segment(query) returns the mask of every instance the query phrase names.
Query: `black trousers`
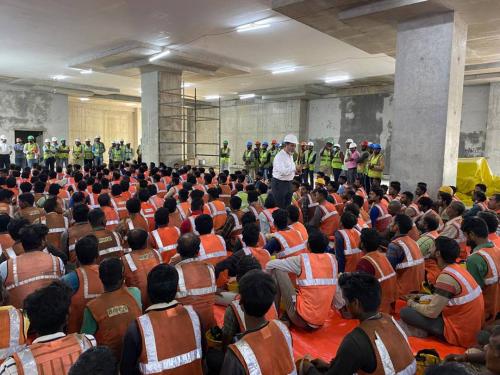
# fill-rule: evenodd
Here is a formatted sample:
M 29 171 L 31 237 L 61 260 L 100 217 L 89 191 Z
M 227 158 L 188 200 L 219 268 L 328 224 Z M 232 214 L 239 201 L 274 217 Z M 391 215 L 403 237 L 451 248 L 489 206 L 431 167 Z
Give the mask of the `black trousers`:
M 271 185 L 271 190 L 277 205 L 280 208 L 286 209 L 287 206 L 291 204 L 292 198 L 292 181 L 285 181 L 279 180 L 275 178 L 272 178 Z
M 45 166 L 50 170 L 54 170 L 55 162 L 55 157 L 50 157 L 46 159 L 45 160 Z
M 10 155 L 0 155 L 0 169 L 8 169 L 10 165 Z
M 434 319 L 429 318 L 422 315 L 412 308 L 410 307 L 404 307 L 400 312 L 400 316 L 403 321 L 409 325 L 416 327 L 423 330 L 436 337 L 440 338 L 444 338 L 444 322 L 442 316 L 440 316 Z

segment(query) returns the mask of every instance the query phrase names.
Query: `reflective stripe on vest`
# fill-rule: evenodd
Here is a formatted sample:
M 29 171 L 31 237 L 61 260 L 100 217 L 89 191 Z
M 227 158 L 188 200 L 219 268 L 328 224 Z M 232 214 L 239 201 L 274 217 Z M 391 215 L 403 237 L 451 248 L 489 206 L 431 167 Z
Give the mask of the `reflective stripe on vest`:
M 137 266 L 136 266 L 134 261 L 133 260 L 131 255 L 126 253 L 125 258 L 128 264 L 131 271 L 134 272 L 137 270 Z
M 396 372 L 389 353 L 385 345 L 378 334 L 375 330 L 375 340 L 374 342 L 380 358 L 383 369 L 385 374 L 406 375 L 415 375 L 417 367 L 416 364 L 416 360 L 414 359 L 411 364 L 401 371 Z M 406 339 L 406 337 L 397 323 L 393 320 L 394 323 L 398 329 L 403 335 Z
M 9 335 L 10 339 L 8 348 L 0 349 L 0 361 L 5 359 L 10 356 L 22 349 L 25 346 L 19 344 L 20 338 L 21 319 L 22 319 L 20 312 L 16 308 L 11 308 L 8 310 L 9 316 Z M 1 328 L 5 330 L 5 327 Z
M 302 287 L 311 286 L 329 286 L 337 284 L 337 265 L 332 254 L 328 254 L 331 262 L 332 268 L 332 278 L 314 278 L 310 261 L 309 254 L 300 254 L 302 259 L 304 267 L 305 279 L 297 279 L 297 285 Z
M 177 249 L 177 243 L 176 243 L 166 246 L 163 245 L 161 238 L 157 230 L 151 232 L 155 241 L 158 246 L 158 251 L 161 253 L 165 251 L 169 251 L 172 250 Z M 180 236 L 180 232 L 179 228 L 175 227 L 174 227 L 176 230 L 179 236 Z
M 477 286 L 474 290 L 464 276 L 454 269 L 450 267 L 445 267 L 444 271 L 451 274 L 459 280 L 465 287 L 467 291 L 467 294 L 463 296 L 450 299 L 448 302 L 448 306 L 454 306 L 463 305 L 467 303 L 472 301 L 481 295 L 482 292 L 480 286 Z
M 406 260 L 406 262 L 399 263 L 396 267 L 396 270 L 401 269 L 409 268 L 420 264 L 424 263 L 424 259 L 422 258 L 415 260 L 413 258 L 410 250 L 406 244 L 402 241 L 399 240 L 395 241 L 403 250 L 405 254 Z
M 37 364 L 33 355 L 30 349 L 26 348 L 16 354 L 19 358 L 23 373 L 26 374 L 34 375 L 38 375 L 39 373 L 37 368 Z
M 484 281 L 485 285 L 492 285 L 498 283 L 499 280 L 497 267 L 496 266 L 493 260 L 490 255 L 485 251 L 480 249 L 477 253 L 479 254 L 485 259 L 492 274 L 492 277 L 488 278 L 485 278 Z
M 61 277 L 57 274 L 57 268 L 58 270 L 57 264 L 58 258 L 52 255 L 50 255 L 52 259 L 53 265 L 53 275 L 42 275 L 36 276 L 20 281 L 19 282 L 19 277 L 17 267 L 17 257 L 12 259 L 13 265 L 13 274 L 14 284 L 6 286 L 6 290 L 8 290 L 40 280 L 57 280 Z
M 236 342 L 235 345 L 238 350 L 241 354 L 245 362 L 249 375 L 261 375 L 262 373 L 257 359 L 252 349 L 248 344 L 243 337 L 243 338 Z M 291 336 L 287 328 L 282 323 L 277 320 L 273 320 L 270 324 L 274 323 L 279 328 L 283 335 L 288 346 L 289 351 L 291 358 L 291 362 L 293 363 L 294 369 L 289 375 L 296 375 L 297 373 L 295 367 L 293 353 L 292 342 Z
M 138 320 L 144 333 L 145 350 L 147 357 L 147 363 L 140 363 L 139 366 L 142 374 L 152 374 L 170 370 L 186 365 L 202 358 L 201 333 L 200 322 L 197 314 L 190 305 L 183 306 L 190 317 L 194 332 L 196 345 L 196 349 L 186 353 L 159 361 L 158 358 L 155 335 L 149 315 L 147 314 L 140 316 Z
M 202 242 L 200 242 L 200 247 L 199 251 L 198 260 L 202 260 L 202 261 L 213 258 L 218 257 L 226 257 L 227 255 L 226 245 L 224 240 L 219 236 L 217 234 L 217 238 L 221 241 L 220 242 L 223 246 L 224 250 L 219 251 L 210 253 L 207 254 Z
M 10 257 L 8 258 L 16 258 L 17 256 L 13 248 L 11 247 L 6 249 L 5 250 L 6 254 Z
M 175 267 L 178 273 L 179 278 L 178 285 L 178 291 L 175 298 L 181 298 L 189 296 L 197 296 L 215 293 L 217 289 L 216 282 L 215 274 L 213 266 L 207 265 L 208 266 L 211 279 L 211 285 L 210 287 L 191 289 L 187 289 L 185 282 L 184 274 L 181 265 L 177 264 Z
M 321 205 L 319 205 L 319 207 L 323 212 L 324 215 L 322 216 L 321 221 L 322 222 L 326 221 L 328 219 L 333 216 L 338 215 L 337 211 L 328 211 L 328 210 L 325 206 Z M 308 206 L 311 207 L 311 206 L 312 205 Z
M 199 233 L 196 229 L 195 221 L 195 217 L 191 216 L 188 217 L 188 218 L 191 224 L 191 228 L 193 233 L 197 235 L 199 235 Z
M 221 215 L 224 215 L 228 212 L 224 211 L 226 210 L 218 211 L 213 202 L 209 202 L 208 205 L 210 209 L 211 213 L 213 217 Z
M 96 298 L 100 296 L 100 294 L 90 294 L 89 291 L 89 283 L 87 274 L 84 268 L 80 268 L 81 274 L 82 272 L 83 284 L 84 284 L 83 293 L 85 299 L 92 299 Z
M 276 254 L 277 259 L 278 258 L 282 258 L 294 253 L 301 251 L 306 249 L 306 243 L 304 240 L 301 244 L 291 247 L 290 247 L 284 236 L 279 233 L 274 233 L 274 237 L 278 240 L 283 248 L 283 250 Z M 300 232 L 297 232 L 300 236 L 301 238 Z
M 339 230 L 339 232 L 342 236 L 344 240 L 344 251 L 345 255 L 352 255 L 357 254 L 363 252 L 358 248 L 352 248 L 351 240 L 345 230 Z
M 114 252 L 119 252 L 123 250 L 123 248 L 120 244 L 120 240 L 117 233 L 116 232 L 112 232 L 112 233 L 115 238 L 117 244 L 118 245 L 113 247 L 105 249 L 99 251 L 99 256 L 103 256 Z
M 61 233 L 65 231 L 69 227 L 69 223 L 68 218 L 64 217 L 63 216 L 64 222 L 65 227 L 53 228 L 49 228 L 49 234 L 52 233 Z M 46 225 L 46 217 L 43 217 L 40 219 L 40 223 Z
M 384 220 L 388 218 L 393 217 L 386 211 L 384 211 L 384 210 L 380 204 L 376 204 L 375 206 L 379 211 L 380 215 L 378 216 L 376 221 Z
M 387 275 L 384 275 L 380 266 L 375 260 L 368 255 L 363 256 L 371 261 L 370 262 L 370 263 L 375 266 L 379 273 L 382 275 L 378 280 L 380 283 L 395 276 L 396 276 L 396 272 L 394 272 L 394 271 Z
M 237 215 L 233 213 L 231 213 L 232 218 L 233 217 L 235 224 L 232 230 L 232 232 L 238 231 L 242 229 L 242 226 L 239 219 Z

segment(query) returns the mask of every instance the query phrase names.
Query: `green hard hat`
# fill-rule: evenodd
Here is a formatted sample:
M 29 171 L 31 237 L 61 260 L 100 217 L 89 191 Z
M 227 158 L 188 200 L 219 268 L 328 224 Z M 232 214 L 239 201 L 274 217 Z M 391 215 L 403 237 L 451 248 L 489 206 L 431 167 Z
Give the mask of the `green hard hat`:
M 224 140 L 223 143 L 226 144 L 229 142 L 226 140 Z
M 30 135 L 29 137 L 28 135 L 28 140 L 34 140 L 35 139 L 34 136 Z
M 326 141 L 326 143 L 329 143 L 333 145 L 334 143 L 334 142 L 333 138 L 328 138 Z

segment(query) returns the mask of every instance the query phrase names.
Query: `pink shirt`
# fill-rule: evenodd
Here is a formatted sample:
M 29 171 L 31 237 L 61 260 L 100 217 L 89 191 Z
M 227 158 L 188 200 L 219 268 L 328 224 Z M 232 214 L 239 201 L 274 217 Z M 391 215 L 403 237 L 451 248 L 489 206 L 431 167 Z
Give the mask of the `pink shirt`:
M 359 159 L 360 155 L 358 151 L 357 150 L 351 153 L 351 160 L 348 161 L 347 160 L 345 164 L 348 169 L 355 168 L 357 167 L 357 160 Z

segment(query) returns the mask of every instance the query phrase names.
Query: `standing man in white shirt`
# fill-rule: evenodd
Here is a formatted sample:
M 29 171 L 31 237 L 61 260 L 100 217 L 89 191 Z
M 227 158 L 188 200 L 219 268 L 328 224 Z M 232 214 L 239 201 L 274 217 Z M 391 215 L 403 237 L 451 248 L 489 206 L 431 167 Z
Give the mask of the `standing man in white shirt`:
M 293 157 L 298 141 L 296 136 L 292 134 L 287 134 L 284 139 L 284 147 L 275 157 L 273 163 L 273 168 L 271 185 L 272 193 L 278 206 L 279 207 L 284 209 L 291 204 L 292 196 L 292 181 L 296 173 L 296 166 Z
M 0 138 L 0 169 L 8 169 L 10 166 L 10 156 L 12 153 L 12 146 L 7 144 L 7 139 L 5 135 L 1 135 Z

